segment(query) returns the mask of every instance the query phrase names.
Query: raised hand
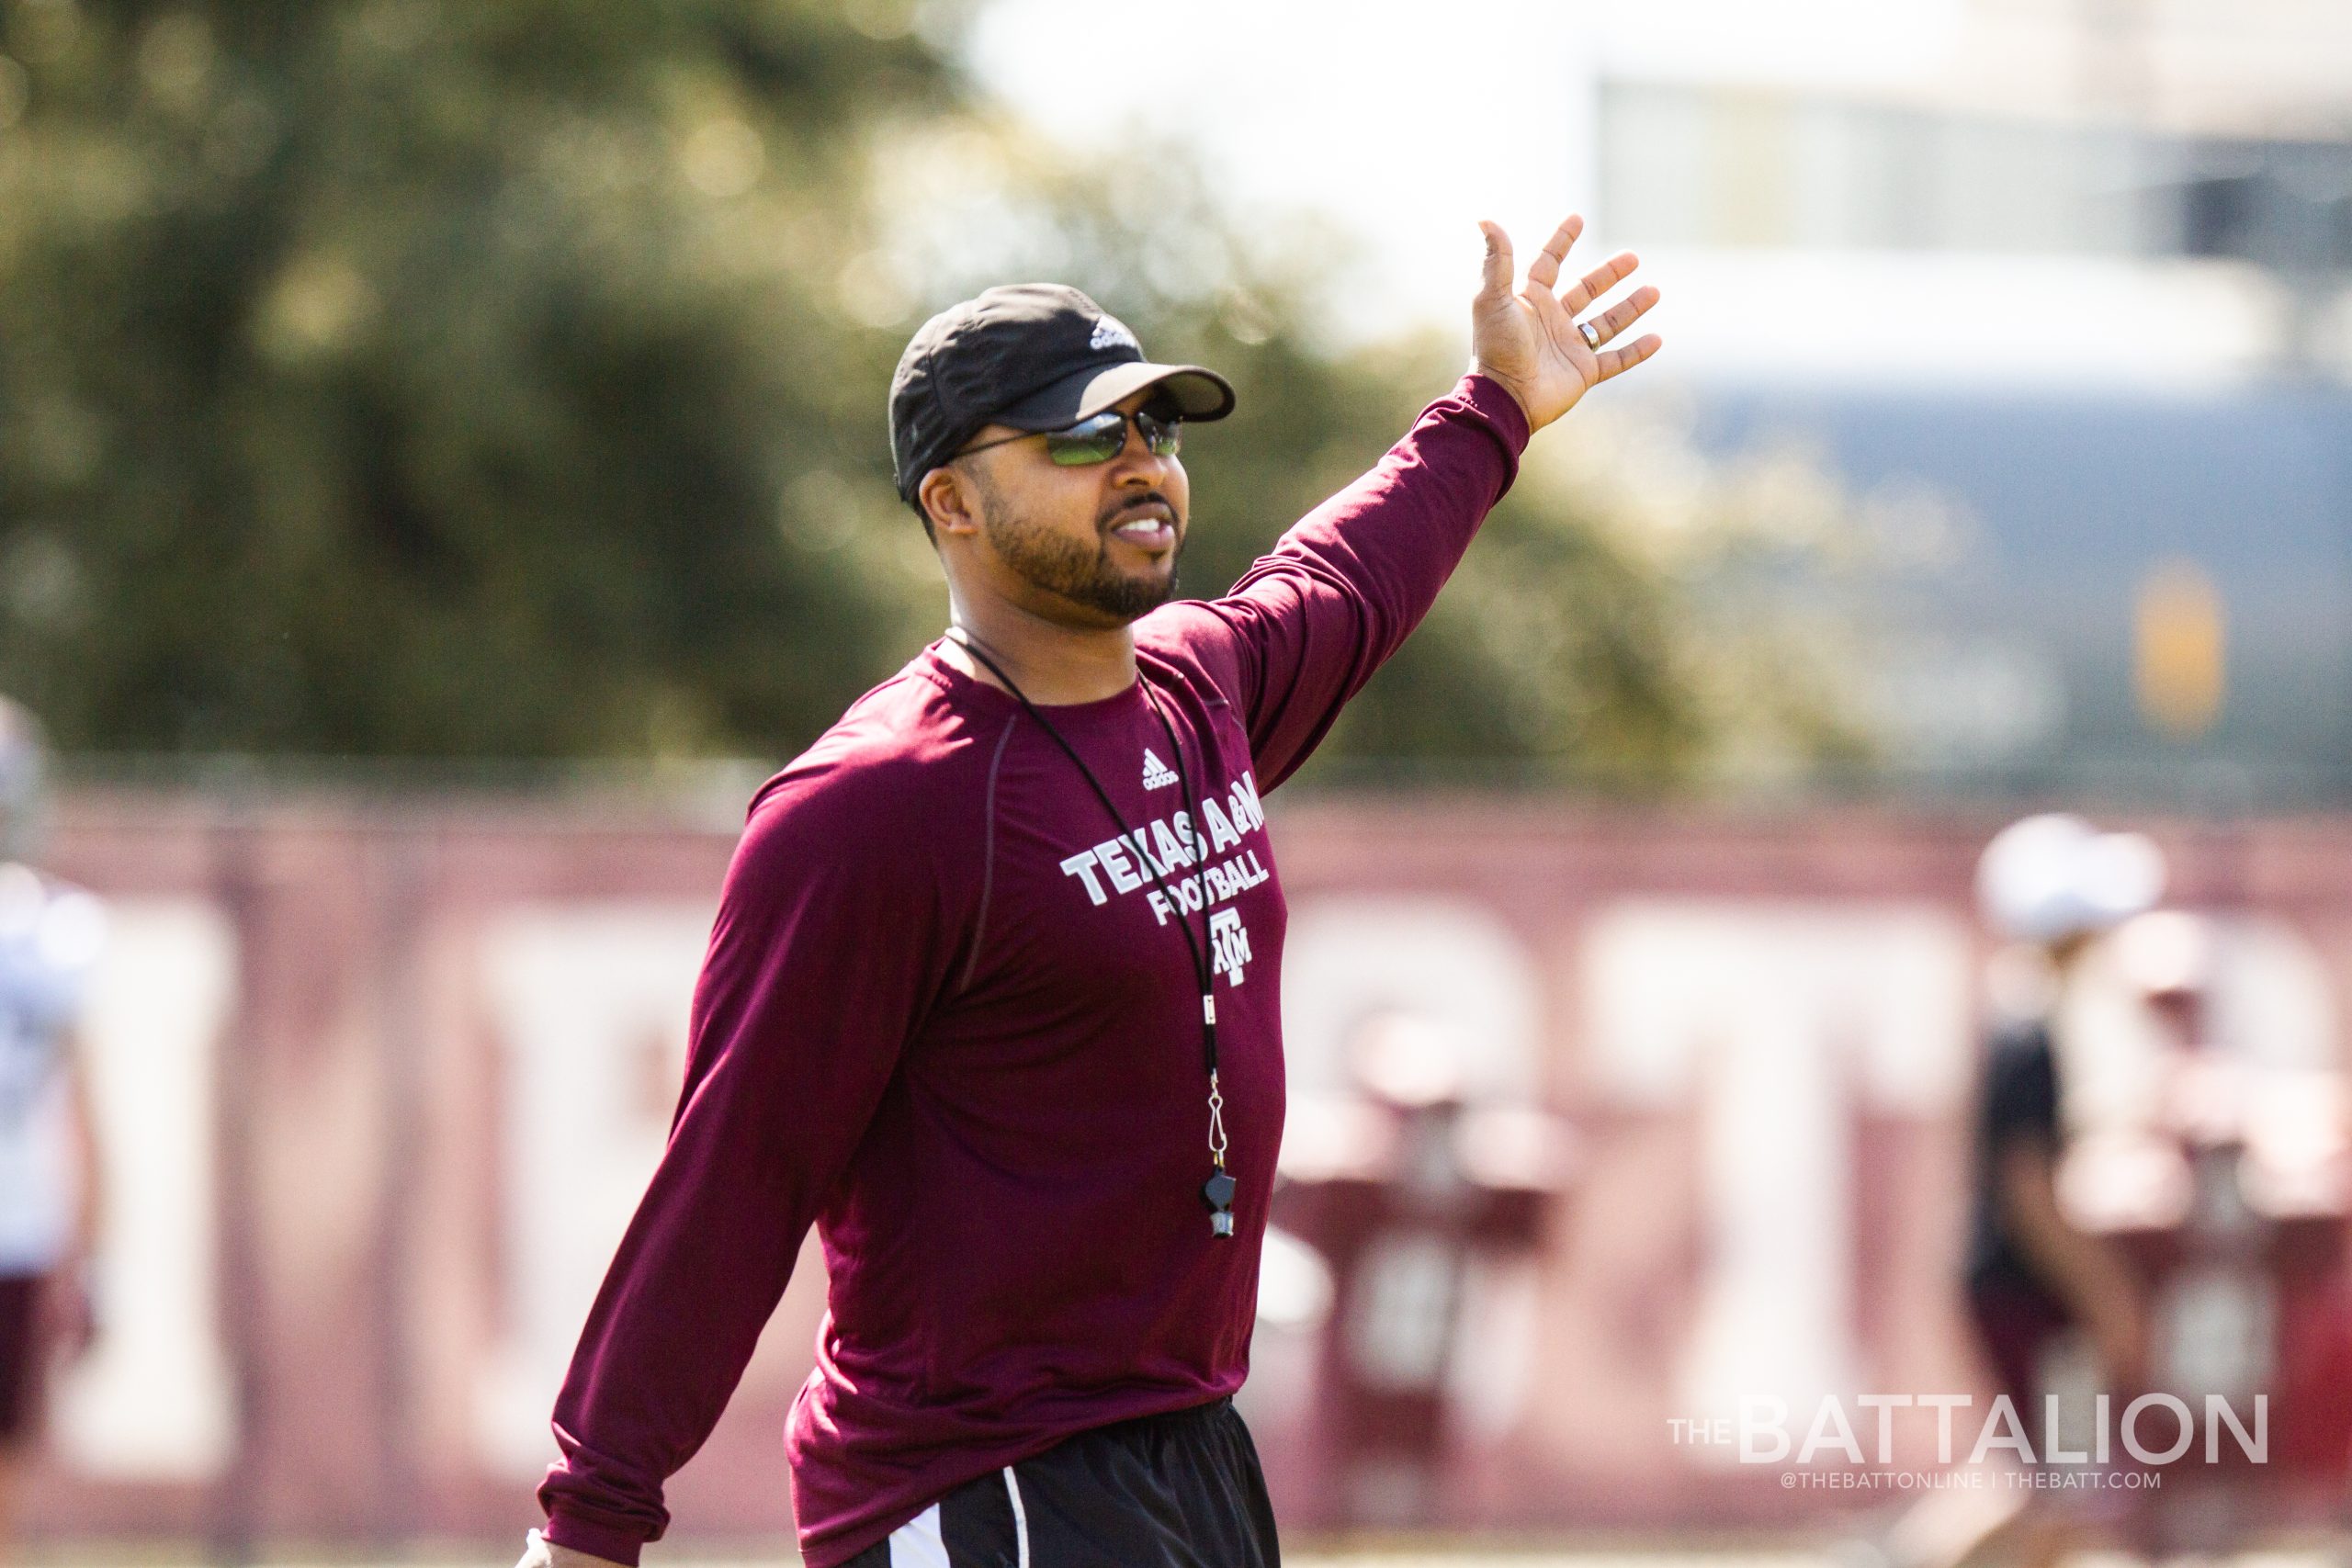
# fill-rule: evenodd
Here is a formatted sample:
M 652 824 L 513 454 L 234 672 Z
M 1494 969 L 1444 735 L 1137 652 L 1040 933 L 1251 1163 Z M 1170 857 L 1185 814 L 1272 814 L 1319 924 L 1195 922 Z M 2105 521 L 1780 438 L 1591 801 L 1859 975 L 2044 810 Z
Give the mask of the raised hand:
M 1604 347 L 1657 301 L 1660 290 L 1647 285 L 1589 321 L 1599 343 L 1589 344 L 1577 324 L 1578 315 L 1640 265 L 1632 252 L 1623 253 L 1580 279 L 1564 294 L 1554 294 L 1566 254 L 1584 228 L 1581 215 L 1570 215 L 1558 228 L 1528 269 L 1525 287 L 1514 290 L 1515 265 L 1510 238 L 1490 220 L 1479 224 L 1487 242 L 1482 284 L 1472 306 L 1474 368 L 1508 387 L 1521 404 L 1533 431 L 1565 414 L 1589 389 L 1655 355 L 1663 341 L 1653 333 L 1617 349 Z

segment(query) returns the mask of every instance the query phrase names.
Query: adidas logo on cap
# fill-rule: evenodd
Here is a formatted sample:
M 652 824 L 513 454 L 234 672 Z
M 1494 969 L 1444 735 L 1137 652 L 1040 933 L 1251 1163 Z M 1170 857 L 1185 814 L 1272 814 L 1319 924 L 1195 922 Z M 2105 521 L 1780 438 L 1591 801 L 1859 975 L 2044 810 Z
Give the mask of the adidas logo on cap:
M 1151 749 L 1147 748 L 1144 754 L 1143 784 L 1147 791 L 1153 790 L 1179 783 L 1178 775 L 1162 761 Z

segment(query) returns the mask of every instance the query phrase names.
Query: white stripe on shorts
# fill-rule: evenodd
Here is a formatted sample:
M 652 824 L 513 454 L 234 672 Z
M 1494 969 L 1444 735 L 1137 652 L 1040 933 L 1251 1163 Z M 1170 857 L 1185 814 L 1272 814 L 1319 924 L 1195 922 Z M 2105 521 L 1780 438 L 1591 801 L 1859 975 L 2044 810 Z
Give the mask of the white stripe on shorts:
M 888 1539 L 888 1561 L 892 1568 L 951 1568 L 942 1532 L 939 1506 L 934 1503 L 913 1519 L 892 1532 Z
M 1015 1471 L 1012 1465 L 1002 1468 L 1010 1497 L 1015 1529 L 1017 1548 L 1017 1568 L 1030 1568 L 1031 1559 L 1024 1508 Z

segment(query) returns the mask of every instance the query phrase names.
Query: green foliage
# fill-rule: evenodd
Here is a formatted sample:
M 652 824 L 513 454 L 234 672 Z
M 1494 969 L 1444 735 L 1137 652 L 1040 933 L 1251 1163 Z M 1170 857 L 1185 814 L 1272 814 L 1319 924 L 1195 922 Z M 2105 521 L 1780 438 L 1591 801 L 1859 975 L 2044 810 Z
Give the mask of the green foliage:
M 791 479 L 817 466 L 882 464 L 879 393 L 902 336 L 852 319 L 831 282 L 855 247 L 863 132 L 954 96 L 946 67 L 912 39 L 870 39 L 818 5 L 317 4 L 176 6 L 17 0 L 5 17 L 26 109 L 0 139 L 0 665 L 71 747 L 526 755 L 728 747 L 781 750 L 891 657 L 875 589 L 811 546 L 823 524 L 788 511 Z
M 1080 165 L 1041 154 L 973 100 L 946 50 L 896 0 L 673 0 L 637 6 L 440 0 L 0 0 L 0 678 L 73 750 L 514 757 L 790 754 L 944 623 L 944 592 L 920 527 L 890 493 L 884 404 L 890 367 L 920 315 L 992 280 L 1054 275 L 1086 288 L 1140 330 L 1156 355 L 1203 359 L 1232 375 L 1242 412 L 1193 443 L 1196 525 L 1186 591 L 1216 592 L 1291 520 L 1364 468 L 1458 370 L 1458 350 L 1420 344 L 1335 355 L 1317 346 L 1336 242 L 1307 230 L 1242 235 L 1173 155 Z M 1751 705 L 1707 650 L 1723 644 L 1680 567 L 1650 559 L 1560 484 L 1532 469 L 1429 625 L 1334 737 L 1334 757 L 1522 757 L 1559 773 L 1651 782 L 1702 773 L 1741 724 L 1811 750 L 1840 744 L 1836 717 Z

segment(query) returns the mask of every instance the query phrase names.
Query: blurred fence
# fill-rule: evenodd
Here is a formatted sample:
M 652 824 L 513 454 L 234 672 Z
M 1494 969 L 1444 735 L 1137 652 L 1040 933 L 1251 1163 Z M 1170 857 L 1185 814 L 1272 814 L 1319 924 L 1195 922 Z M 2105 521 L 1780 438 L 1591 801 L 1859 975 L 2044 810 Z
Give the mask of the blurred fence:
M 55 870 L 108 897 L 114 937 L 86 1029 L 108 1180 L 102 1340 L 62 1382 L 31 1510 L 40 1533 L 207 1537 L 229 1553 L 271 1540 L 351 1543 L 520 1531 L 550 1449 L 545 1419 L 579 1322 L 665 1133 L 681 1062 L 686 1003 L 733 836 L 639 806 L 309 796 L 236 805 L 212 795 L 86 789 L 62 803 Z M 1346 1038 L 1369 1010 L 1406 1010 L 1460 1042 L 1473 1100 L 1544 1108 L 1576 1131 L 1573 1181 L 1522 1243 L 1465 1252 L 1448 1346 L 1424 1371 L 1453 1429 L 1422 1522 L 1510 1527 L 1788 1522 L 1838 1505 L 1672 1438 L 1671 1419 L 1726 1413 L 1741 1394 L 1981 1387 L 1955 1299 L 1982 951 L 1967 899 L 1974 856 L 1996 820 L 1826 808 L 1770 818 L 1579 811 L 1461 796 L 1272 802 L 1290 914 L 1284 1008 L 1295 1109 L 1344 1093 Z M 2315 818 L 2217 827 L 2156 822 L 2181 903 L 2231 912 L 2239 1023 L 2272 1051 L 2334 1065 L 2352 969 L 2352 823 Z M 720 1429 L 671 1490 L 682 1538 L 788 1529 L 779 1427 L 808 1361 L 824 1287 L 813 1243 Z M 1315 1291 L 1273 1264 L 1246 1400 L 1287 1526 L 1315 1524 L 1334 1507 Z

